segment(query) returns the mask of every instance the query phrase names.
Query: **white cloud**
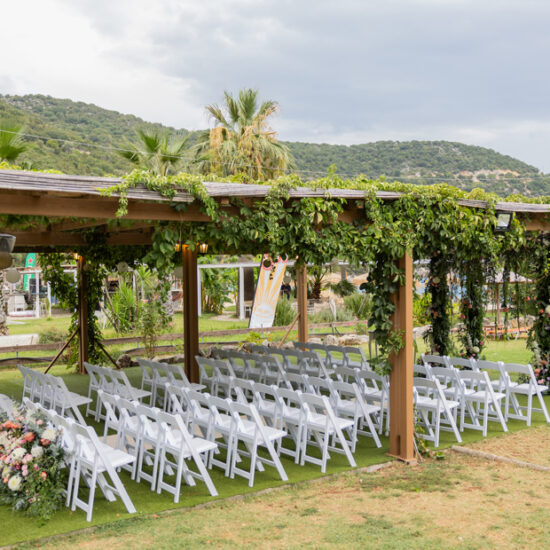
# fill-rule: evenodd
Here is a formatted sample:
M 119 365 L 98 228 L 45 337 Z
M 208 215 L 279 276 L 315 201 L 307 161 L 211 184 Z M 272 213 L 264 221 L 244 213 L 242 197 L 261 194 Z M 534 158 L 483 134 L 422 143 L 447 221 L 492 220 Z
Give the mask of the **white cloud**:
M 42 93 L 85 101 L 179 127 L 200 128 L 208 124 L 203 105 L 221 100 L 223 91 L 256 86 L 264 97 L 278 99 L 282 112 L 275 125 L 283 139 L 347 144 L 379 139 L 448 139 L 489 146 L 550 170 L 545 148 L 550 134 L 549 78 L 546 71 L 550 42 L 547 26 L 550 4 L 542 0 L 402 0 L 366 2 L 358 0 L 201 0 L 27 0 L 3 5 L 3 43 L 11 46 L 0 49 L 0 93 Z

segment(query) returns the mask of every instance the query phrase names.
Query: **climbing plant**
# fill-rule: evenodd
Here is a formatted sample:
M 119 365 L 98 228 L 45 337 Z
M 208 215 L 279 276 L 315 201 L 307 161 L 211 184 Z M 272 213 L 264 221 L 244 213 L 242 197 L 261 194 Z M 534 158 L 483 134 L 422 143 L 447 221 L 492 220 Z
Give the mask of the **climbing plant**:
M 392 297 L 404 280 L 397 261 L 409 250 L 416 260 L 429 259 L 429 290 L 432 301 L 431 349 L 440 353 L 448 352 L 450 344 L 450 320 L 449 273 L 457 273 L 463 283 L 466 301 L 462 304 L 465 330 L 473 345 L 462 339 L 466 354 L 482 347 L 479 329 L 485 311 L 477 294 L 486 274 L 500 265 L 503 251 L 514 250 L 518 254 L 527 254 L 523 226 L 516 220 L 511 231 L 503 235 L 495 232 L 496 216 L 494 208 L 497 197 L 478 190 L 467 193 L 447 185 L 421 186 L 368 180 L 364 176 L 345 181 L 333 172 L 329 177 L 304 184 L 323 193 L 294 200 L 291 192 L 302 183 L 296 176 L 285 176 L 269 183 L 271 189 L 252 206 L 248 200 L 227 197 L 223 206 L 210 196 L 200 177 L 186 174 L 162 177 L 136 170 L 102 194 L 119 196 L 118 216 L 123 219 L 128 211 L 128 198 L 134 188 L 142 185 L 168 199 L 175 210 L 184 212 L 193 201 L 210 220 L 202 222 L 162 222 L 154 228 L 152 247 L 132 253 L 162 274 L 170 273 L 178 259 L 177 245 L 193 247 L 206 241 L 212 254 L 268 253 L 296 259 L 297 266 L 304 265 L 322 266 L 337 258 L 367 269 L 368 275 L 364 288 L 372 295 L 373 307 L 370 323 L 375 332 L 381 353 L 376 367 L 386 372 L 390 369 L 389 358 L 402 347 L 402 335 L 394 331 L 392 319 L 395 309 Z M 85 250 L 89 263 L 108 265 L 119 252 L 106 246 L 100 235 L 94 235 L 98 254 Z M 347 201 L 330 193 L 335 187 L 362 191 L 362 197 Z M 342 219 L 344 209 L 351 206 L 356 208 L 353 222 Z M 391 200 L 382 200 L 377 192 L 391 192 Z M 466 201 L 472 199 L 485 202 L 484 208 Z M 90 280 L 100 280 L 100 270 L 96 278 L 92 273 Z M 539 302 L 546 300 L 541 291 Z M 539 330 L 534 337 L 542 337 Z M 207 177 L 212 182 L 220 179 Z M 161 292 L 167 293 L 166 284 Z

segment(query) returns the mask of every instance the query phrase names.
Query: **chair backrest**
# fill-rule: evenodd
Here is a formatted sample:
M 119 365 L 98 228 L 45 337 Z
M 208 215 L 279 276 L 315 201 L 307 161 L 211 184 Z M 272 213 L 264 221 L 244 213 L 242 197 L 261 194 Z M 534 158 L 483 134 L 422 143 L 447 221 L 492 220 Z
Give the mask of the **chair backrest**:
M 118 402 L 120 398 L 118 396 L 109 394 L 100 389 L 97 391 L 99 398 L 105 408 L 106 412 L 106 420 L 112 423 L 117 423 L 120 419 L 119 406 Z
M 291 372 L 287 372 L 285 375 L 285 382 L 288 389 L 294 390 L 296 389 L 304 391 L 307 387 L 307 382 L 308 376 L 304 374 L 300 374 Z
M 462 371 L 458 371 L 458 377 L 463 381 L 468 381 L 477 383 L 481 391 L 486 390 L 493 392 L 489 377 L 487 371 L 468 371 L 464 370 Z
M 414 364 L 413 367 L 413 372 L 415 375 L 419 375 L 423 376 L 428 379 L 431 378 L 431 366 L 428 364 Z
M 309 376 L 306 381 L 307 381 L 307 393 L 314 393 L 320 396 L 323 392 L 330 395 L 333 387 L 333 382 L 331 379 L 323 378 L 319 377 Z
M 342 346 L 340 349 L 346 366 L 354 368 L 365 369 L 370 370 L 370 367 L 362 349 L 359 347 L 346 346 Z
M 510 384 L 511 380 L 510 373 L 517 374 L 527 377 L 531 390 L 536 389 L 537 391 L 540 386 L 535 376 L 534 371 L 531 365 L 529 364 L 503 363 L 502 366 L 504 370 L 507 374 L 507 383 Z
M 150 383 L 154 380 L 154 366 L 155 362 L 147 359 L 141 358 L 137 358 L 138 364 L 142 372 L 142 382 L 146 381 Z M 151 369 L 151 373 L 149 370 L 147 369 Z
M 461 367 L 473 370 L 475 370 L 475 360 L 470 358 L 448 357 L 449 366 L 457 367 Z
M 358 369 L 346 366 L 339 366 L 334 369 L 334 374 L 339 380 L 347 382 L 351 382 L 356 380 Z
M 432 366 L 439 366 L 448 367 L 449 365 L 447 356 L 432 355 L 426 354 L 421 354 L 422 361 Z
M 235 378 L 232 384 L 231 393 L 236 395 L 238 401 L 242 403 L 247 403 L 254 398 L 255 390 L 255 385 L 254 381 L 243 379 Z M 249 395 L 250 399 L 246 396 Z
M 295 391 L 284 388 L 274 388 L 276 393 L 280 401 L 283 408 L 283 414 L 287 412 L 290 409 L 298 409 L 302 410 L 301 392 L 299 390 Z
M 212 369 L 212 375 L 215 376 L 220 376 L 218 375 L 236 377 L 235 373 L 228 360 L 222 360 L 207 358 L 200 356 L 196 356 L 197 363 L 199 364 L 199 368 L 203 369 L 206 376 L 206 368 Z

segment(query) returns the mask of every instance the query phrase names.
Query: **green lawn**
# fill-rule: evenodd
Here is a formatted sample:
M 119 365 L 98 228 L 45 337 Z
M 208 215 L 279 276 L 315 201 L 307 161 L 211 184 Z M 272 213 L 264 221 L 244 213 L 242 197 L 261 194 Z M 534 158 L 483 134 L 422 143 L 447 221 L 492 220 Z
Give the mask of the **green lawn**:
M 86 522 L 84 513 L 80 511 L 72 513 L 66 508 L 57 513 L 51 521 L 43 525 L 20 514 L 12 512 L 5 507 L 0 507 L 0 524 L 10 525 L 9 531 L 2 534 L 1 543 L 7 545 L 84 528 L 90 525 Z M 138 511 L 137 517 L 170 509 L 186 507 L 214 500 L 208 494 L 204 485 L 200 483 L 195 487 L 183 486 L 180 503 L 176 505 L 167 493 L 159 495 L 151 492 L 146 483 L 136 484 L 124 472 L 122 478 Z M 228 479 L 217 469 L 212 470 L 212 477 L 221 498 L 282 485 L 273 468 L 266 467 L 266 471 L 257 474 L 255 487 L 251 490 L 243 478 Z M 383 448 L 377 450 L 370 438 L 361 437 L 355 457 L 359 467 L 388 461 L 388 438 L 382 437 Z M 131 517 L 124 509 L 120 502 L 109 503 L 98 493 L 92 525 L 101 525 Z M 319 467 L 311 465 L 300 467 L 287 458 L 283 458 L 283 463 L 289 477 L 290 483 L 322 477 Z M 0 392 L 17 399 L 21 399 L 22 389 L 22 378 L 17 370 L 0 371 Z M 83 394 L 87 394 L 88 378 L 69 372 L 62 366 L 57 366 L 52 369 L 53 374 L 62 376 L 71 390 Z M 342 472 L 350 469 L 345 457 L 339 454 L 333 454 L 328 466 L 328 474 Z M 463 434 L 464 444 L 482 440 L 481 432 L 466 430 Z M 131 368 L 126 371 L 134 385 L 139 386 L 141 377 L 139 368 Z M 456 443 L 450 433 L 442 432 L 441 449 Z M 527 429 L 525 423 L 511 420 L 508 425 L 511 432 Z M 490 422 L 489 437 L 493 437 L 503 434 L 496 423 Z M 542 415 L 534 414 L 533 427 L 543 424 Z M 546 397 L 547 405 L 550 407 L 550 397 Z

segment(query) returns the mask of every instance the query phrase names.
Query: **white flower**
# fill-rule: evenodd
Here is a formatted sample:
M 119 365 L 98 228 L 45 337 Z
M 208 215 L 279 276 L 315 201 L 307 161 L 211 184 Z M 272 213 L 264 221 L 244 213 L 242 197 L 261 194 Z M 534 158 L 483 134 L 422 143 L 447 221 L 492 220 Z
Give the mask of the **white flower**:
M 43 433 L 41 437 L 50 441 L 52 441 L 56 438 L 57 434 L 55 430 L 51 428 L 47 428 Z
M 547 305 L 545 309 L 545 313 L 550 315 L 550 305 Z
M 42 447 L 37 445 L 36 445 L 32 447 L 31 451 L 31 455 L 35 458 L 40 458 L 43 454 L 44 452 Z
M 479 353 L 480 350 L 479 347 L 475 346 L 472 349 L 472 351 L 475 353 Z
M 22 459 L 26 453 L 25 449 L 21 447 L 18 447 L 12 452 L 11 457 L 13 460 L 18 461 Z
M 8 482 L 8 487 L 11 491 L 15 491 L 14 492 L 19 490 L 22 482 L 22 480 L 21 476 L 17 475 L 12 477 L 11 477 Z

